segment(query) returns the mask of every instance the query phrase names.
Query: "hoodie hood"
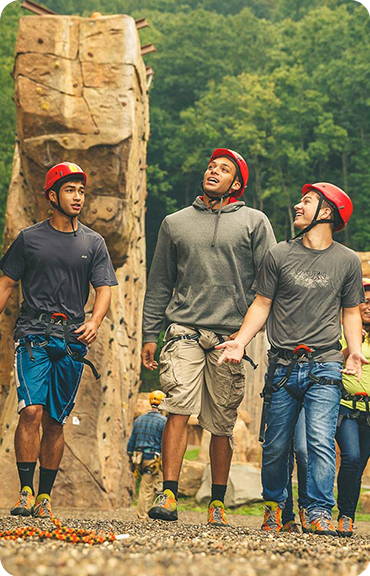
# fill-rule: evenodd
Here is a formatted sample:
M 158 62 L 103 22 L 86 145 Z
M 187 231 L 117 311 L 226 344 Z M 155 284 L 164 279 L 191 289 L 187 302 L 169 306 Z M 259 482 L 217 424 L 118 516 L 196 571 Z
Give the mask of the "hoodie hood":
M 220 198 L 220 205 L 218 209 L 214 209 L 206 205 L 203 200 L 202 197 L 198 196 L 193 203 L 193 207 L 199 210 L 204 210 L 213 213 L 217 216 L 215 223 L 213 239 L 211 245 L 213 248 L 216 244 L 217 236 L 220 218 L 222 213 L 230 212 L 234 212 L 238 210 L 245 205 L 245 201 L 236 201 L 223 205 L 223 200 L 224 199 Z

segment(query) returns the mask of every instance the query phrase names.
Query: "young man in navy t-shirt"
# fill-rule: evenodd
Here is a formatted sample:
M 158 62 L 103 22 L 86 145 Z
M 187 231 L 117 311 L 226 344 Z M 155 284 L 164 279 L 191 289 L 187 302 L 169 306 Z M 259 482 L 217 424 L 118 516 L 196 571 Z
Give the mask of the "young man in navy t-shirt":
M 45 197 L 51 202 L 53 209 L 51 218 L 21 231 L 0 262 L 3 275 L 0 279 L 0 314 L 4 310 L 14 286 L 21 281 L 23 299 L 14 334 L 16 345 L 15 375 L 17 387 L 19 420 L 15 435 L 15 451 L 21 488 L 18 501 L 11 510 L 12 515 L 51 517 L 50 495 L 62 456 L 64 447 L 63 426 L 73 408 L 84 365 L 87 347 L 96 340 L 99 327 L 109 308 L 111 296 L 110 287 L 118 284 L 103 237 L 77 221 L 84 204 L 85 197 L 86 173 L 75 163 L 63 162 L 50 169 L 45 180 Z M 84 309 L 89 293 L 91 283 L 96 293 L 92 316 L 85 322 Z M 40 476 L 38 496 L 35 501 L 33 479 L 37 458 L 40 462 Z M 39 433 L 40 424 L 43 431 L 41 439 Z

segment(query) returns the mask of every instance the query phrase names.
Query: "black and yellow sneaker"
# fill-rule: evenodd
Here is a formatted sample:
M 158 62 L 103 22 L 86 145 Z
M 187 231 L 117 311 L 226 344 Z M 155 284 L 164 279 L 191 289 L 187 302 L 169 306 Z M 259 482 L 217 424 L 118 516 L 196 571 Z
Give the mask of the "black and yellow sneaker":
M 35 499 L 32 492 L 31 488 L 27 486 L 22 488 L 19 494 L 19 498 L 15 505 L 11 508 L 10 513 L 12 515 L 29 516 L 33 515 L 34 509 Z
M 223 502 L 218 500 L 214 500 L 209 504 L 208 509 L 208 525 L 215 527 L 225 527 L 229 526 L 226 515 L 225 508 Z
M 160 492 L 154 502 L 152 507 L 148 513 L 149 518 L 170 521 L 178 521 L 177 502 L 174 494 L 171 490 L 167 489 L 162 492 Z
M 338 525 L 337 532 L 338 536 L 345 537 L 352 537 L 353 535 L 353 519 L 350 517 L 343 515 L 338 520 Z
M 36 518 L 51 518 L 52 516 L 50 497 L 48 494 L 39 494 L 36 499 L 33 516 Z

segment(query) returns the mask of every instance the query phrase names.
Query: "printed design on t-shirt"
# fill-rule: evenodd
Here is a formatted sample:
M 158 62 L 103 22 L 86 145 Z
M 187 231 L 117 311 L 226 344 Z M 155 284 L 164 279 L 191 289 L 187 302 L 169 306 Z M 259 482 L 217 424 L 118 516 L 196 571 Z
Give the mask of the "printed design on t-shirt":
M 298 270 L 291 273 L 293 279 L 295 284 L 309 289 L 326 288 L 329 286 L 329 279 L 325 272 L 317 271 L 312 271 Z

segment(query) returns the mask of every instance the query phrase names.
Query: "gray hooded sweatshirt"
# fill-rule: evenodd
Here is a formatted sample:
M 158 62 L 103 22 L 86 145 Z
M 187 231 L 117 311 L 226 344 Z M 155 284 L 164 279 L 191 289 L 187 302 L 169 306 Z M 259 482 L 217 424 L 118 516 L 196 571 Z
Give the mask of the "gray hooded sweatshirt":
M 247 207 L 243 201 L 237 201 L 222 207 L 221 211 L 208 208 L 201 198 L 197 197 L 191 206 L 165 217 L 161 226 L 149 276 L 144 305 L 144 342 L 156 342 L 161 330 L 172 323 L 207 329 L 221 334 L 230 335 L 239 329 L 246 313 L 256 293 L 251 288 L 258 270 L 267 251 L 276 244 L 272 227 L 266 215 L 257 210 Z

